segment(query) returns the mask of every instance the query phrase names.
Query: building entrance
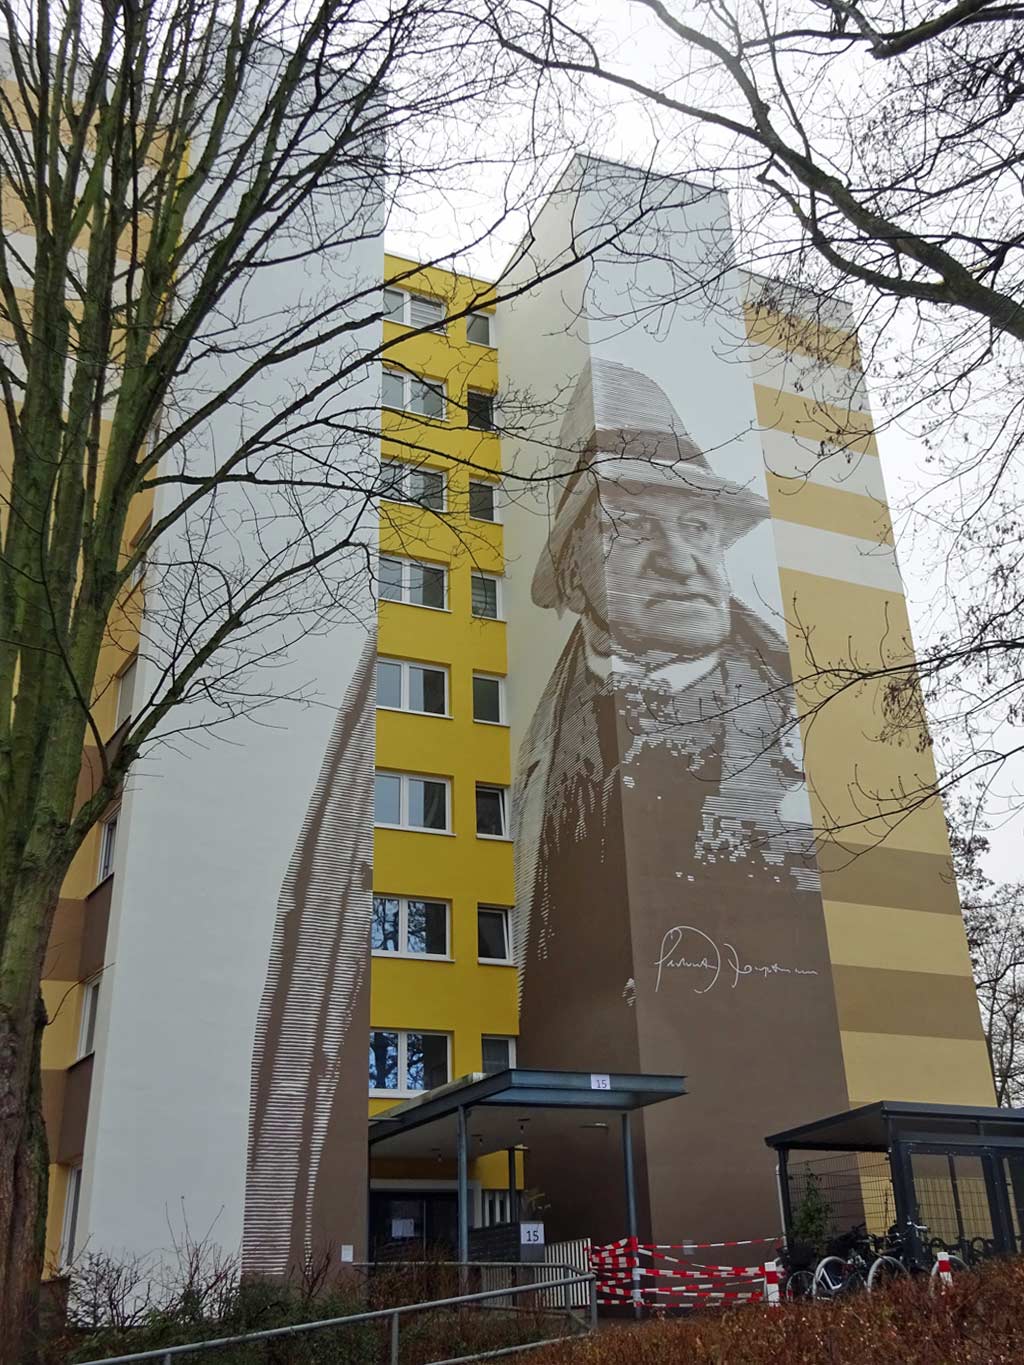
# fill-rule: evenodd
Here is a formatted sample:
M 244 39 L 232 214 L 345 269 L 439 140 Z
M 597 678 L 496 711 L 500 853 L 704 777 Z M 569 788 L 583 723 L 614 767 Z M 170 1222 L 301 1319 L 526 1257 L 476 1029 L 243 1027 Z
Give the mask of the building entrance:
M 456 1191 L 370 1190 L 370 1237 L 371 1259 L 417 1259 L 427 1250 L 444 1252 L 451 1257 L 456 1254 L 458 1242 L 458 1208 Z

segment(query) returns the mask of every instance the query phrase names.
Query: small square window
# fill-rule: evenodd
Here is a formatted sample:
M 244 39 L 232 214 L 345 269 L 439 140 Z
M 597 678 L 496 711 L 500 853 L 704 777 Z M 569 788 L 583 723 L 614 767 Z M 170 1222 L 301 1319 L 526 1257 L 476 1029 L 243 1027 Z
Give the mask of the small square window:
M 505 837 L 507 832 L 506 821 L 506 793 L 504 788 L 476 785 L 476 812 L 477 834 L 487 837 Z
M 515 1041 L 512 1037 L 489 1036 L 482 1036 L 482 1069 L 485 1074 L 492 1074 L 509 1069 L 515 1065 Z
M 425 1091 L 445 1084 L 449 1081 L 448 1060 L 448 1038 L 445 1034 L 408 1032 L 407 1040 L 406 1088 L 410 1091 Z
M 384 368 L 382 378 L 381 401 L 384 407 L 400 410 L 405 408 L 405 381 L 402 374 L 392 369 Z
M 430 510 L 443 511 L 445 504 L 445 481 L 444 474 L 437 471 L 422 469 L 414 469 L 409 471 L 406 481 L 406 495 L 408 500 Z
M 497 522 L 497 486 L 490 482 L 471 480 L 469 484 L 469 513 L 472 518 L 490 522 Z
M 444 715 L 446 711 L 446 673 L 440 669 L 410 664 L 408 668 L 409 687 L 408 710 L 435 715 Z
M 101 824 L 100 852 L 98 880 L 102 881 L 113 873 L 118 822 L 118 811 Z
M 369 1044 L 369 1090 L 399 1090 L 399 1036 L 397 1032 L 382 1030 L 371 1030 Z
M 386 287 L 383 291 L 383 307 L 385 319 L 403 324 L 405 316 L 405 303 L 407 296 L 403 290 Z
M 411 954 L 435 956 L 446 956 L 448 952 L 448 906 L 442 902 L 409 899 L 406 905 L 406 951 Z
M 412 563 L 409 566 L 409 585 L 408 600 L 411 604 L 437 608 L 445 608 L 445 590 L 446 574 L 444 568 Z
M 509 958 L 508 909 L 482 906 L 478 908 L 478 956 L 482 961 L 507 962 Z
M 408 822 L 410 827 L 433 830 L 446 830 L 448 826 L 447 815 L 447 784 L 442 781 L 418 778 L 408 778 L 409 810 Z
M 418 378 L 410 378 L 409 383 L 409 393 L 406 408 L 411 412 L 438 420 L 445 419 L 445 393 L 443 384 Z
M 400 775 L 376 773 L 375 778 L 375 796 L 374 819 L 377 824 L 398 826 L 402 823 L 401 800 L 401 790 L 402 780 Z
M 488 619 L 499 619 L 499 597 L 498 580 L 492 576 L 473 572 L 471 579 L 472 614 L 477 617 Z
M 473 679 L 473 720 L 494 724 L 503 724 L 503 684 L 500 678 L 474 674 Z
M 376 675 L 376 703 L 378 707 L 400 709 L 402 705 L 402 665 L 397 662 L 380 660 L 377 664 Z
M 471 343 L 487 346 L 491 346 L 491 316 L 485 312 L 468 314 L 466 326 L 467 340 Z
M 415 328 L 443 328 L 445 316 L 444 304 L 439 300 L 426 296 L 414 294 L 409 294 L 408 323 Z
M 467 425 L 472 428 L 488 431 L 494 430 L 494 398 L 493 394 L 470 389 L 467 393 L 466 405 L 467 419 Z
M 396 953 L 400 951 L 400 904 L 399 898 L 374 895 L 371 929 L 371 948 L 373 952 Z
M 379 561 L 378 574 L 378 595 L 383 600 L 401 601 L 403 593 L 403 564 L 401 560 L 391 558 L 381 557 Z
M 94 1052 L 95 1034 L 99 1001 L 100 979 L 97 977 L 83 985 L 83 993 L 77 1057 L 82 1058 Z

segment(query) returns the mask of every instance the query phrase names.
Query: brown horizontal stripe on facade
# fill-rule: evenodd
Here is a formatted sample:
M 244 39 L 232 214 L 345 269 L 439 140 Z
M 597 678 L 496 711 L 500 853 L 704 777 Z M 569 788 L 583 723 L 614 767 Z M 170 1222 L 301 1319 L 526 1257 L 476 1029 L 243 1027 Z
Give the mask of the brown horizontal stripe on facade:
M 81 951 L 85 913 L 85 900 L 61 897 L 58 903 L 51 928 L 42 975 L 44 980 L 78 981 L 80 975 Z
M 828 844 L 818 855 L 823 898 L 827 900 L 941 913 L 960 914 L 960 907 L 949 856 L 943 853 L 929 853 L 893 848 L 883 845 L 849 845 L 844 848 Z
M 89 1054 L 75 1063 L 65 1074 L 65 1087 L 58 1142 L 55 1151 L 56 1159 L 63 1164 L 72 1163 L 79 1159 L 83 1153 L 93 1069 L 93 1054 Z
M 832 971 L 840 1030 L 967 1040 L 981 1038 L 980 1016 L 973 981 L 967 976 L 834 965 Z
M 46 1068 L 41 1071 L 41 1103 L 48 1144 L 52 1160 L 59 1143 L 67 1074 L 67 1070 Z

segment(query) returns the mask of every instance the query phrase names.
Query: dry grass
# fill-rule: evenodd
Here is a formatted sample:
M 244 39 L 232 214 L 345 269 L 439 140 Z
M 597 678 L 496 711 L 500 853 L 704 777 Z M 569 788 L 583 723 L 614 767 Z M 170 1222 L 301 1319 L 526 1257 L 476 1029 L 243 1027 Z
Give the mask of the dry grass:
M 979 1272 L 959 1275 L 949 1290 L 931 1296 L 924 1280 L 904 1282 L 885 1295 L 860 1295 L 836 1304 L 786 1304 L 777 1309 L 755 1306 L 609 1329 L 578 1343 L 546 1348 L 528 1357 L 530 1365 L 1012 1365 L 1024 1363 L 1024 1259 L 994 1263 Z

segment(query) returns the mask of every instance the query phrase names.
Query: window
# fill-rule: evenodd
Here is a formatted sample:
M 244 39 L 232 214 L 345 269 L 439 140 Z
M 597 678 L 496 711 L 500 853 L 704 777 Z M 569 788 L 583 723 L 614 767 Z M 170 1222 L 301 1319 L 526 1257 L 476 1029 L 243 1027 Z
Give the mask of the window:
M 108 819 L 101 824 L 100 833 L 100 852 L 98 876 L 98 881 L 102 881 L 113 873 L 117 830 L 119 812 L 114 812 Z
M 469 513 L 472 518 L 490 522 L 498 522 L 497 493 L 497 485 L 488 481 L 469 480 Z
M 486 1036 L 482 1036 L 482 1068 L 485 1074 L 491 1074 L 511 1068 L 515 1065 L 515 1038 L 500 1036 Z
M 410 375 L 385 367 L 383 374 L 381 393 L 382 406 L 405 411 L 438 420 L 445 420 L 446 411 L 445 388 L 444 382 Z
M 137 668 L 137 659 L 133 659 L 118 677 L 118 685 L 115 721 L 115 731 L 119 729 L 125 722 L 129 720 L 133 712 L 134 693 Z
M 446 668 L 390 659 L 378 659 L 376 672 L 377 692 L 376 703 L 378 708 L 401 710 L 430 715 L 447 716 L 448 673 Z
M 95 1032 L 99 1000 L 100 980 L 98 976 L 84 983 L 77 1055 L 79 1059 L 91 1054 L 94 1050 Z
M 433 511 L 443 511 L 445 507 L 445 476 L 443 472 L 409 465 L 398 461 L 381 461 L 381 496 L 391 500 L 412 503 Z
M 375 776 L 375 824 L 380 825 L 434 831 L 449 831 L 449 784 L 446 779 L 419 777 L 403 774 L 377 772 Z
M 494 395 L 483 391 L 468 389 L 466 403 L 467 425 L 472 428 L 487 431 L 494 430 Z
M 82 1174 L 81 1165 L 69 1169 L 65 1198 L 61 1243 L 61 1264 L 67 1266 L 73 1261 L 74 1255 L 81 1194 Z
M 376 954 L 396 954 L 440 958 L 448 958 L 449 908 L 446 902 L 410 898 L 375 895 L 373 899 L 373 914 L 371 930 L 371 949 Z
M 491 724 L 504 724 L 504 687 L 502 678 L 479 674 L 473 674 L 473 720 Z
M 500 619 L 500 604 L 499 579 L 492 575 L 475 572 L 471 576 L 472 612 L 474 616 L 489 619 Z
M 482 1227 L 489 1227 L 506 1224 L 512 1222 L 511 1211 L 511 1199 L 509 1189 L 484 1189 L 482 1193 Z
M 487 346 L 492 345 L 493 316 L 487 313 L 480 312 L 467 315 L 466 326 L 467 340 L 471 343 Z
M 383 290 L 384 315 L 387 320 L 419 329 L 444 330 L 445 308 L 441 301 L 430 296 L 413 293 L 404 289 L 391 287 Z
M 503 838 L 507 836 L 506 813 L 506 790 L 500 787 L 486 786 L 478 784 L 476 788 L 476 820 L 478 837 Z
M 142 555 L 137 562 L 131 576 L 130 583 L 132 587 L 139 585 L 145 577 L 147 566 L 147 555 Z M 147 518 L 137 532 L 130 543 L 130 551 L 134 554 L 137 550 L 140 543 L 148 534 L 151 528 L 151 518 Z
M 448 1034 L 415 1031 L 371 1029 L 369 1043 L 369 1089 L 371 1094 L 390 1093 L 406 1094 L 422 1092 L 447 1083 L 450 1078 Z
M 447 570 L 441 566 L 421 563 L 413 560 L 395 557 L 380 556 L 378 571 L 378 590 L 380 599 L 443 610 L 447 604 Z
M 509 942 L 509 911 L 505 908 L 478 906 L 478 959 L 487 962 L 506 962 L 510 961 Z

